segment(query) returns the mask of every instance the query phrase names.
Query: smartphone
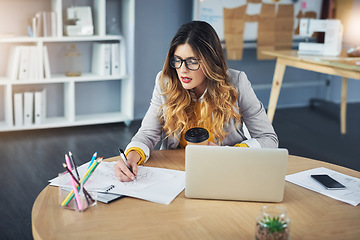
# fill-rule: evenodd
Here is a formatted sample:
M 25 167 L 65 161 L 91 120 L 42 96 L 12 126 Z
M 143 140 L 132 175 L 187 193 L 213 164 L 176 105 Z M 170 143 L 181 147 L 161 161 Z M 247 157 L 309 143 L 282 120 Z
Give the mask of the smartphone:
M 320 174 L 318 175 L 312 175 L 310 176 L 314 179 L 326 188 L 326 189 L 331 190 L 346 189 L 346 187 L 328 175 L 324 174 Z

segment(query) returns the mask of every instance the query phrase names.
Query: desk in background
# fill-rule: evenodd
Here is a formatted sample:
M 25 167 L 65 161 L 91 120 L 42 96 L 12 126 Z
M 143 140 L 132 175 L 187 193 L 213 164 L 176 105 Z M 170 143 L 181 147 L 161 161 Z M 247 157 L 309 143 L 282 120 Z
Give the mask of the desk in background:
M 32 213 L 32 222 L 33 238 L 38 239 L 254 239 L 256 218 L 262 206 L 269 204 L 276 204 L 283 205 L 288 211 L 291 222 L 290 239 L 357 239 L 360 235 L 360 208 L 333 199 L 288 182 L 285 182 L 284 202 L 280 203 L 268 203 L 233 201 L 189 199 L 185 198 L 184 191 L 169 205 L 158 204 L 138 199 L 126 197 L 109 204 L 100 203 L 82 213 L 60 208 L 58 198 L 58 187 L 47 186 L 38 196 L 33 206 Z M 159 150 L 152 152 L 151 159 L 144 165 L 149 166 L 181 170 L 185 170 L 185 150 Z M 288 174 L 319 167 L 325 167 L 355 177 L 360 177 L 360 172 L 323 162 L 295 156 L 289 156 L 287 170 Z M 117 160 L 118 156 L 107 160 Z
M 347 80 L 348 78 L 360 80 L 360 66 L 356 66 L 355 64 L 350 64 L 356 61 L 360 61 L 360 58 L 344 58 L 312 56 L 298 56 L 297 51 L 293 50 L 285 50 L 283 51 L 263 51 L 263 54 L 276 57 L 276 63 L 268 107 L 267 114 L 271 123 L 273 120 L 279 95 L 285 71 L 287 66 L 293 67 L 301 69 L 343 77 L 342 81 L 341 100 L 341 111 L 340 115 L 341 123 L 341 133 L 346 134 L 346 111 L 347 89 Z

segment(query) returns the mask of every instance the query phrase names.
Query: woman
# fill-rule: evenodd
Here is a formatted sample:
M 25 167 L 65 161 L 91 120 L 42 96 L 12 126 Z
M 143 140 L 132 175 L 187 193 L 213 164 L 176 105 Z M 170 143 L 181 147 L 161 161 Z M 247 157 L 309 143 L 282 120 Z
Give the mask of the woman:
M 271 124 L 266 115 L 263 105 L 257 98 L 244 72 L 227 69 L 226 63 L 221 44 L 215 31 L 207 22 L 194 21 L 182 26 L 172 40 L 162 71 L 157 75 L 151 103 L 140 128 L 125 150 L 129 168 L 120 160 L 114 167 L 115 175 L 122 181 L 130 181 L 135 179 L 138 170 L 137 165 L 145 162 L 149 158 L 150 153 L 158 142 L 162 139 L 161 149 L 170 149 L 187 146 L 183 136 L 187 129 L 197 126 L 206 128 L 210 134 L 210 145 L 223 145 L 245 147 L 259 147 L 274 148 L 278 147 L 278 139 Z M 244 136 L 243 121 L 246 125 L 252 138 L 248 139 Z

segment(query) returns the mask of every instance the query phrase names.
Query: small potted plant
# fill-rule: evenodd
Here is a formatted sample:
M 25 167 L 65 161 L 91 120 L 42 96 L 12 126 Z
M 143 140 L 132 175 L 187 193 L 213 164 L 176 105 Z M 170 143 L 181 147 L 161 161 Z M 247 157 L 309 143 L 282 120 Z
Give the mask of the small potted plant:
M 261 214 L 257 218 L 255 238 L 257 240 L 288 240 L 290 231 L 289 230 L 289 218 L 287 217 L 287 213 L 285 208 L 278 206 L 264 206 L 261 211 Z

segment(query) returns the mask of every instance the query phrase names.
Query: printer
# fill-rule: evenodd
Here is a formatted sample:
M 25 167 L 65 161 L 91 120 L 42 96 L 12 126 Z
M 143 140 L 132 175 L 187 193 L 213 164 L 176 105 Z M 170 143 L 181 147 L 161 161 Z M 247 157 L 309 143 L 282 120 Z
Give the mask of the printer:
M 300 42 L 298 49 L 298 54 L 310 55 L 331 56 L 339 56 L 341 52 L 342 48 L 342 43 L 343 27 L 340 20 L 334 19 L 312 19 L 304 18 L 300 19 L 299 30 L 299 36 L 309 38 L 316 32 L 324 32 L 325 34 L 324 43 L 304 42 Z

